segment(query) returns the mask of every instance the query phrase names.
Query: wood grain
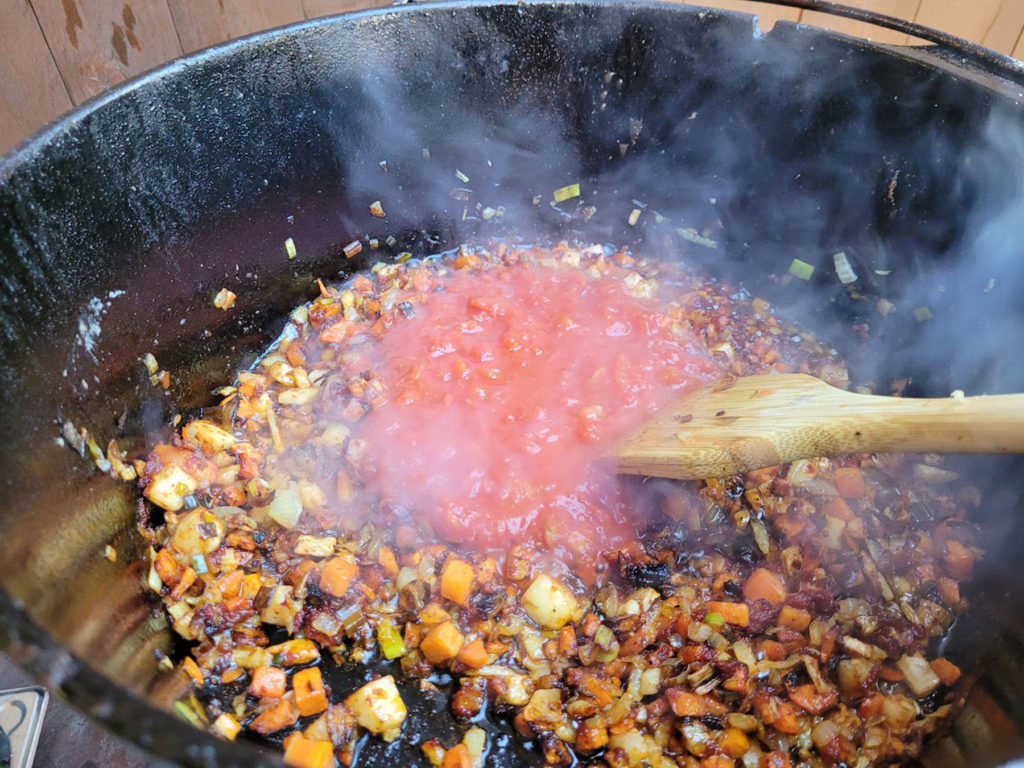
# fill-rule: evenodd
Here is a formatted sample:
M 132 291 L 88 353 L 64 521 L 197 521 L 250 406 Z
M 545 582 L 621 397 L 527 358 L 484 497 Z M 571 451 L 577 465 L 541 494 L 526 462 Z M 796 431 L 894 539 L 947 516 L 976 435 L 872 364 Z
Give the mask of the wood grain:
M 900 45 L 907 44 L 909 38 L 906 34 L 850 19 L 844 19 L 817 12 L 803 11 L 801 18 L 801 22 L 825 28 L 845 34 L 882 43 Z M 846 5 L 906 20 L 913 20 L 917 14 L 921 0 L 846 0 Z
M 0 0 L 0 151 L 6 150 L 75 103 L 142 71 L 188 52 L 239 36 L 299 20 L 388 4 L 391 0 Z M 1024 0 L 845 0 L 859 7 L 913 20 L 1018 57 L 1024 57 Z M 778 20 L 799 21 L 891 44 L 914 44 L 901 35 L 857 22 L 745 0 L 697 0 L 692 4 L 756 14 L 762 29 L 770 29 Z
M 303 10 L 307 19 L 318 18 L 324 16 L 368 8 L 381 7 L 391 4 L 391 0 L 302 0 Z
M 1018 0 L 1011 2 L 1004 0 L 1001 4 L 998 12 L 982 42 L 982 44 L 997 51 L 1012 56 L 1024 28 L 1024 3 Z
M 72 99 L 78 103 L 128 78 L 181 55 L 181 51 L 168 9 L 165 2 L 154 0 L 32 0 L 32 4 L 48 44 Z
M 35 16 L 27 0 L 0 0 L 0 72 L 0 155 L 5 153 L 24 138 L 72 106 L 71 101 Z
M 875 452 L 948 453 L 1024 453 L 1024 395 L 926 399 L 862 395 L 838 389 L 803 373 L 744 377 L 710 384 L 693 391 L 662 410 L 620 444 L 614 454 L 621 473 L 684 479 L 720 477 L 800 459 Z
M 259 31 L 299 21 L 305 18 L 301 0 L 167 0 L 181 46 L 188 53 L 211 45 Z
M 968 3 L 952 2 L 948 0 L 921 0 L 921 4 L 915 21 L 922 25 L 955 35 L 976 43 L 982 43 L 991 30 L 1002 7 L 1019 4 L 1019 0 L 972 0 Z

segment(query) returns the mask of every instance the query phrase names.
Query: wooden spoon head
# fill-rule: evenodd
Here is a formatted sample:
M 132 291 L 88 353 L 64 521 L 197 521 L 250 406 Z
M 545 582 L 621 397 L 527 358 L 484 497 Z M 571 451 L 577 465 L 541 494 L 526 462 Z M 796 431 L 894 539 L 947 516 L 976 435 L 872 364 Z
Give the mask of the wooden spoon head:
M 803 457 L 828 454 L 831 447 L 830 432 L 817 426 L 824 409 L 843 407 L 852 395 L 811 376 L 800 374 L 769 374 L 721 380 L 692 390 L 659 412 L 617 446 L 615 457 L 619 471 L 623 473 L 691 480 L 726 476 Z

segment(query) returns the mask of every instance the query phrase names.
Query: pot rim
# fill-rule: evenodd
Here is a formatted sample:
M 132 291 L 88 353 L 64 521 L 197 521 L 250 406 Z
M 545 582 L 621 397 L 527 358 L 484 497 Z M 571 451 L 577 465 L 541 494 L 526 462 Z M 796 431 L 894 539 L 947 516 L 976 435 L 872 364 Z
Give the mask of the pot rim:
M 194 765 L 283 766 L 280 756 L 250 743 L 224 741 L 194 727 L 117 684 L 52 637 L 32 619 L 23 605 L 0 587 L 0 648 L 33 676 L 103 726 L 155 756 Z M 130 93 L 175 75 L 179 71 L 228 57 L 255 44 L 383 16 L 457 11 L 465 12 L 498 6 L 537 7 L 609 6 L 630 10 L 652 9 L 684 15 L 704 13 L 754 20 L 754 14 L 651 0 L 443 0 L 439 2 L 412 2 L 333 15 L 264 30 L 190 53 L 134 77 L 87 100 L 32 134 L 0 159 L 0 186 L 5 185 L 20 168 L 30 165 L 46 147 L 61 140 L 91 114 Z M 755 0 L 768 5 L 796 7 L 865 22 L 930 41 L 936 46 L 905 46 L 872 42 L 810 25 L 782 22 L 785 26 L 841 40 L 845 44 L 878 51 L 889 55 L 914 59 L 931 66 L 981 78 L 985 87 L 1000 90 L 1012 85 L 1015 96 L 1024 84 L 1024 63 L 957 37 L 889 16 L 821 0 Z M 155 743 L 154 733 L 160 734 L 160 743 Z

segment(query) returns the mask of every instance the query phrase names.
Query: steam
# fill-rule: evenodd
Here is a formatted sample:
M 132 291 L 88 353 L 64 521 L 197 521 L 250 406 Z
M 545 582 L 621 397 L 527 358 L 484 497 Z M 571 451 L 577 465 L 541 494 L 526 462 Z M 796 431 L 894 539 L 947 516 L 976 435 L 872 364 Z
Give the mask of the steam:
M 948 385 L 972 395 L 1024 390 L 1024 361 L 1018 351 L 1024 348 L 1024 326 L 1019 322 L 1024 306 L 1024 138 L 1017 121 L 999 113 L 987 121 L 979 142 L 965 150 L 962 160 L 961 178 L 953 182 L 974 183 L 976 197 L 966 216 L 963 234 L 937 269 L 923 270 L 901 298 L 904 306 L 929 307 L 932 317 L 921 322 L 919 337 L 905 351 L 906 363 L 914 369 L 948 367 Z
M 841 351 L 859 383 L 870 382 L 884 393 L 892 379 L 912 379 L 908 394 L 942 396 L 957 388 L 971 394 L 1024 389 L 1023 328 L 1015 321 L 1024 309 L 1024 270 L 1014 269 L 1024 237 L 1024 140 L 1017 109 L 998 96 L 933 66 L 854 47 L 784 23 L 765 33 L 745 21 L 714 13 L 690 16 L 686 23 L 663 24 L 670 11 L 639 8 L 590 7 L 579 26 L 547 22 L 551 9 L 508 6 L 453 13 L 440 29 L 425 24 L 402 51 L 374 45 L 358 52 L 362 74 L 332 82 L 329 98 L 335 105 L 329 121 L 342 171 L 338 196 L 352 203 L 338 214 L 346 238 L 376 235 L 394 251 L 434 252 L 498 235 L 547 242 L 564 237 L 624 245 L 653 256 L 679 254 L 693 266 L 771 300 L 781 312 Z M 849 287 L 838 280 L 832 258 L 842 250 L 859 279 Z M 794 257 L 816 267 L 809 285 L 785 274 Z M 579 182 L 582 196 L 552 207 L 552 190 Z M 719 248 L 695 246 L 678 235 L 687 226 L 707 234 Z M 389 217 L 382 223 L 367 212 L 380 199 Z M 878 307 L 882 298 L 895 309 L 886 315 Z M 485 219 L 483 209 L 502 212 Z

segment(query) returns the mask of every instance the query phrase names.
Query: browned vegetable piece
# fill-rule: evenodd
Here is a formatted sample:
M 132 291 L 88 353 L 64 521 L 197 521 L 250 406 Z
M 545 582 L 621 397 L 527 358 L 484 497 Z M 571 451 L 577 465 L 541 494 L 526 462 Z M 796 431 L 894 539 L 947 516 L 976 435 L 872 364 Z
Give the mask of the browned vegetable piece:
M 256 732 L 264 735 L 278 731 L 295 724 L 300 716 L 298 708 L 289 700 L 283 699 L 262 712 L 250 723 L 250 727 Z
M 250 694 L 259 698 L 279 698 L 285 695 L 287 685 L 287 678 L 284 670 L 276 667 L 262 666 L 254 670 L 248 690 Z
M 464 637 L 452 621 L 444 621 L 431 629 L 420 643 L 420 651 L 433 663 L 438 664 L 454 658 L 462 647 Z

